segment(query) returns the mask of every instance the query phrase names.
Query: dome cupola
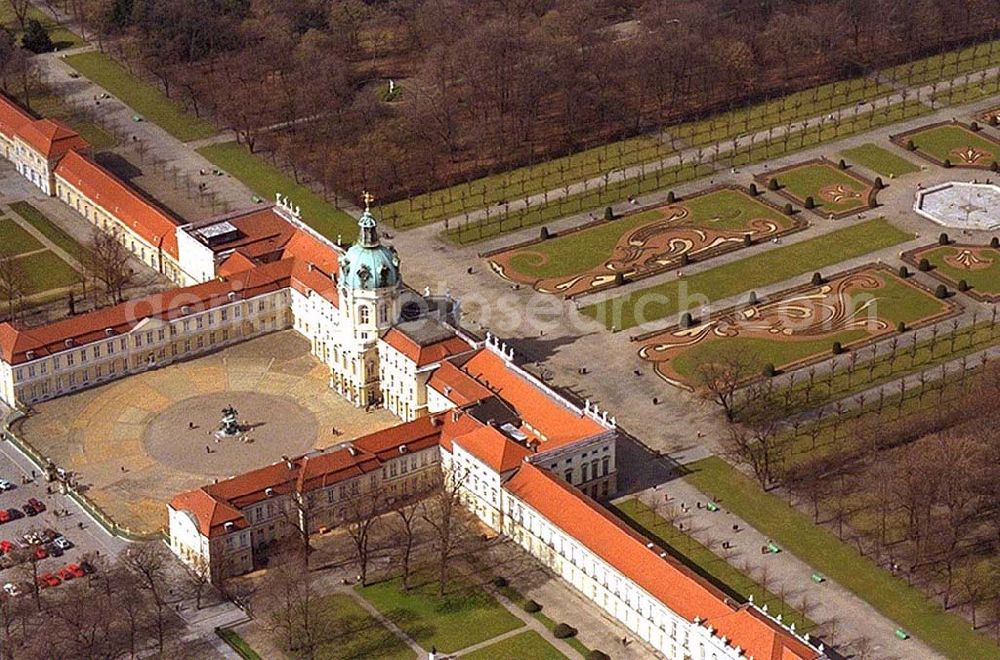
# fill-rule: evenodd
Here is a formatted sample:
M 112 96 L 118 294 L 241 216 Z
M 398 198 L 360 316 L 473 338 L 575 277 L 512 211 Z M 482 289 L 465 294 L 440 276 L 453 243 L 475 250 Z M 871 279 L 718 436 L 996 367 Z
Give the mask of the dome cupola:
M 370 204 L 373 198 L 368 192 L 364 193 L 365 209 L 358 223 L 360 229 L 358 239 L 340 259 L 340 280 L 343 287 L 354 289 L 373 290 L 396 286 L 401 282 L 399 256 L 395 249 L 381 244 L 376 220 L 370 211 Z

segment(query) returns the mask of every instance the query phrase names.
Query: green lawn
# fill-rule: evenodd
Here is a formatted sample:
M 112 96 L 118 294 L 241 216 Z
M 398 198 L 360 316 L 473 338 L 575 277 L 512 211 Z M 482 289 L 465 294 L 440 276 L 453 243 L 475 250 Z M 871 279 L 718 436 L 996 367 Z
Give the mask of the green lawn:
M 58 24 L 50 14 L 32 5 L 29 9 L 27 16 L 38 20 L 46 30 L 57 49 L 65 49 L 83 45 L 85 42 L 77 35 Z M 17 20 L 9 0 L 0 0 L 0 24 L 8 28 L 20 39 L 21 34 Z
M 970 76 L 969 83 L 958 84 L 951 87 L 946 87 L 934 94 L 933 98 L 936 102 L 948 105 L 955 105 L 971 103 L 990 96 L 1000 93 L 1000 76 L 996 76 L 983 78 L 978 75 Z
M 10 204 L 10 208 L 33 226 L 50 241 L 81 262 L 85 260 L 86 249 L 71 236 L 54 223 L 39 210 L 28 202 L 18 201 Z
M 968 270 L 950 265 L 944 260 L 947 255 L 956 255 L 969 248 L 942 246 L 941 247 L 920 253 L 917 258 L 927 258 L 937 272 L 952 281 L 956 286 L 959 281 L 963 279 L 977 292 L 984 295 L 1000 295 L 1000 250 L 986 246 L 974 249 L 979 259 L 993 260 L 989 267 L 975 270 Z
M 857 164 L 866 167 L 884 177 L 897 177 L 906 174 L 920 171 L 919 167 L 907 160 L 887 150 L 869 143 L 841 152 L 844 157 Z
M 974 633 L 966 619 L 948 613 L 917 590 L 873 564 L 824 528 L 814 525 L 807 516 L 800 513 L 775 496 L 765 493 L 750 479 L 735 470 L 720 458 L 712 457 L 689 465 L 690 472 L 685 479 L 816 570 L 853 592 L 903 628 L 948 657 L 955 658 L 1000 658 L 1000 647 L 985 636 Z
M 10 219 L 0 217 L 0 257 L 7 257 L 19 255 L 24 253 L 42 249 L 43 245 L 30 234 Z
M 669 553 L 726 592 L 744 602 L 752 596 L 755 603 L 759 606 L 766 604 L 772 615 L 781 614 L 785 623 L 794 623 L 799 632 L 810 632 L 816 628 L 816 624 L 790 606 L 778 596 L 769 591 L 741 572 L 724 559 L 687 534 L 682 532 L 637 498 L 631 498 L 613 507 L 628 523 L 634 526 L 643 534 L 657 540 Z
M 805 203 L 806 198 L 812 197 L 816 207 L 824 212 L 839 213 L 866 207 L 868 204 L 867 185 L 829 163 L 808 163 L 797 167 L 779 172 L 772 178 L 777 178 L 784 191 L 792 196 L 801 204 Z M 840 187 L 857 195 L 846 195 L 840 200 L 825 196 L 822 191 L 830 189 L 834 187 Z
M 16 263 L 25 275 L 26 280 L 25 295 L 32 295 L 52 289 L 71 286 L 78 283 L 81 275 L 51 251 L 46 250 L 16 259 Z
M 982 135 L 957 124 L 948 124 L 933 127 L 910 134 L 907 139 L 912 140 L 918 151 L 926 154 L 940 161 L 950 160 L 953 165 L 960 166 L 966 162 L 958 154 L 970 148 L 989 155 L 978 160 L 978 164 L 988 164 L 992 161 L 1000 159 L 1000 143 L 992 141 Z
M 541 243 L 537 243 L 513 254 L 508 261 L 513 270 L 535 278 L 561 277 L 568 276 L 598 267 L 612 256 L 614 248 L 623 236 L 644 225 L 653 223 L 664 216 L 660 209 L 651 209 L 581 231 L 569 233 Z M 756 219 L 769 219 L 783 229 L 793 224 L 787 216 L 741 192 L 725 189 L 691 197 L 676 204 L 688 210 L 689 216 L 671 224 L 675 227 L 695 227 L 725 231 L 739 231 L 749 229 L 749 223 Z M 538 258 L 539 254 L 548 258 L 543 264 Z
M 246 660 L 262 660 L 260 655 L 234 630 L 221 628 L 216 628 L 216 634 L 222 639 L 242 658 Z
M 532 629 L 505 639 L 462 656 L 471 660 L 522 660 L 526 659 L 537 660 L 560 660 L 567 657 L 550 644 L 539 634 Z
M 243 182 L 259 196 L 271 202 L 279 191 L 302 209 L 302 221 L 330 240 L 336 241 L 339 235 L 346 242 L 353 241 L 357 234 L 357 220 L 325 200 L 306 186 L 300 184 L 280 170 L 235 142 L 226 142 L 203 147 L 197 151 L 215 165 Z
M 966 47 L 960 50 L 934 55 L 907 63 L 901 64 L 881 72 L 880 75 L 889 77 L 903 83 L 918 84 L 926 83 L 954 78 L 962 74 L 989 68 L 1000 63 L 1000 40 Z
M 179 102 L 166 96 L 158 87 L 136 77 L 108 55 L 95 51 L 68 56 L 65 61 L 84 76 L 102 87 L 128 105 L 145 119 L 154 122 L 175 137 L 183 141 L 205 138 L 216 134 L 217 130 L 211 123 L 186 112 L 184 106 Z
M 498 635 L 521 627 L 523 623 L 511 614 L 489 595 L 477 587 L 459 584 L 458 579 L 452 578 L 448 591 L 443 598 L 438 598 L 436 581 L 418 578 L 410 591 L 405 593 L 400 590 L 400 579 L 394 579 L 357 590 L 362 596 L 425 649 L 435 646 L 440 652 L 451 653 L 471 645 L 488 640 Z
M 79 114 L 70 108 L 62 97 L 49 93 L 47 89 L 43 89 L 35 92 L 31 99 L 31 109 L 40 116 L 62 120 L 79 133 L 97 151 L 103 151 L 109 149 L 117 144 L 116 139 L 95 122 L 80 118 Z
M 370 658 L 383 658 L 387 660 L 407 660 L 417 657 L 412 649 L 365 610 L 351 596 L 344 594 L 334 594 L 323 598 L 311 611 L 316 618 L 316 628 L 320 637 L 315 653 L 312 657 L 324 660 L 358 660 Z M 305 658 L 303 654 L 283 649 L 290 658 Z M 280 637 L 274 640 L 281 643 Z
M 770 285 L 815 271 L 884 248 L 910 240 L 914 236 L 897 228 L 884 219 L 879 218 L 847 227 L 792 245 L 776 248 L 755 256 L 721 266 L 678 280 L 674 280 L 582 308 L 583 313 L 604 323 L 607 328 L 629 329 L 646 322 L 662 319 L 701 306 L 705 300 L 711 302 Z

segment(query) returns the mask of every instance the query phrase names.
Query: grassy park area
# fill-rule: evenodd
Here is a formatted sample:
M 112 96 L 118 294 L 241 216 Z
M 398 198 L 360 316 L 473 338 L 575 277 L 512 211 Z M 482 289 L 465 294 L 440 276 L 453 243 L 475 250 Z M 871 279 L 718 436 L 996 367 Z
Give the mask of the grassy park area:
M 543 292 L 571 295 L 613 285 L 615 273 L 623 273 L 630 278 L 654 273 L 695 259 L 699 260 L 744 246 L 744 238 L 749 235 L 758 242 L 783 234 L 801 225 L 771 206 L 755 199 L 741 190 L 725 188 L 694 195 L 676 203 L 632 214 L 493 255 L 489 262 L 494 271 L 510 280 L 531 285 Z
M 83 45 L 84 41 L 78 36 L 58 23 L 50 14 L 33 5 L 28 8 L 27 19 L 37 19 L 45 29 L 57 50 L 75 47 Z M 10 30 L 19 40 L 21 35 L 15 12 L 13 10 L 10 0 L 0 0 L 0 24 Z
M 54 223 L 39 210 L 28 202 L 18 201 L 10 204 L 11 209 L 29 223 L 50 241 L 73 257 L 80 261 L 85 259 L 85 248 L 75 239 Z
M 93 51 L 69 56 L 64 60 L 91 81 L 99 85 L 128 105 L 143 118 L 156 124 L 178 139 L 188 141 L 208 137 L 218 132 L 210 122 L 187 112 L 182 103 L 168 97 L 156 86 L 138 78 L 109 56 L 103 53 Z
M 761 182 L 769 185 L 776 180 L 780 187 L 780 193 L 809 209 L 812 205 L 822 215 L 843 215 L 859 211 L 873 206 L 873 183 L 846 170 L 842 170 L 832 163 L 822 160 L 815 160 L 774 171 L 770 174 L 758 178 Z
M 299 183 L 279 169 L 234 141 L 210 145 L 197 150 L 199 153 L 219 168 L 240 180 L 250 188 L 260 197 L 271 202 L 279 191 L 302 210 L 302 221 L 330 240 L 335 241 L 340 237 L 346 242 L 353 241 L 357 233 L 357 220 L 325 200 L 306 186 Z
M 914 237 L 881 218 L 853 225 L 791 245 L 774 248 L 751 257 L 584 307 L 583 313 L 604 323 L 607 328 L 625 330 L 647 323 L 674 316 L 709 302 L 723 299 L 810 273 L 815 270 L 910 240 Z
M 313 613 L 317 618 L 317 629 L 325 631 L 324 638 L 316 650 L 314 657 L 332 660 L 349 660 L 359 658 L 383 658 L 387 660 L 404 660 L 417 657 L 412 649 L 360 606 L 351 596 L 344 594 L 333 594 L 322 599 L 313 609 Z M 297 657 L 293 651 L 289 656 Z
M 25 295 L 35 295 L 54 289 L 71 286 L 80 281 L 80 274 L 55 254 L 47 250 L 17 258 L 15 262 L 25 278 L 23 291 Z
M 638 498 L 631 498 L 614 506 L 614 510 L 629 523 L 645 535 L 657 540 L 670 554 L 724 591 L 744 602 L 752 596 L 755 604 L 762 606 L 766 604 L 772 615 L 781 614 L 785 623 L 794 623 L 798 631 L 811 632 L 816 628 L 816 624 L 790 606 L 781 598 L 760 585 L 751 578 L 738 570 L 727 561 L 669 522 Z
M 530 207 L 507 211 L 503 208 L 494 208 L 488 217 L 466 221 L 456 218 L 445 231 L 446 239 L 462 245 L 489 240 L 501 235 L 607 205 L 619 203 L 627 198 L 667 189 L 675 185 L 710 175 L 720 163 L 724 165 L 743 166 L 773 159 L 804 149 L 928 113 L 931 108 L 915 100 L 908 100 L 885 108 L 844 117 L 840 123 L 818 123 L 803 129 L 752 144 L 741 142 L 735 155 L 730 145 L 721 149 L 718 159 L 706 158 L 700 163 L 688 161 L 661 169 L 651 169 L 630 178 L 594 185 L 584 192 L 577 192 L 541 203 L 535 202 Z
M 495 599 L 477 587 L 461 583 L 453 578 L 444 597 L 437 597 L 437 582 L 418 575 L 412 582 L 410 591 L 402 592 L 399 578 L 361 588 L 357 591 L 386 617 L 398 626 L 425 649 L 436 647 L 440 652 L 451 653 L 521 627 L 523 623 L 504 609 Z
M 763 492 L 752 480 L 738 472 L 720 458 L 712 457 L 688 465 L 690 471 L 685 479 L 804 562 L 869 603 L 887 617 L 947 657 L 960 658 L 984 658 L 1000 656 L 1000 648 L 986 637 L 973 632 L 965 618 L 945 612 L 942 607 L 902 580 L 873 564 L 824 528 L 814 525 L 807 516 L 799 512 L 777 497 Z
M 11 220 L 0 216 L 0 258 L 17 256 L 25 253 L 43 249 L 43 245 L 17 224 Z
M 533 630 L 529 630 L 486 646 L 470 653 L 463 654 L 462 658 L 473 660 L 519 660 L 529 658 L 533 660 L 561 660 L 566 657 L 550 644 L 539 634 Z
M 841 152 L 843 156 L 852 162 L 865 167 L 884 177 L 892 178 L 919 171 L 919 167 L 907 160 L 893 153 L 874 144 L 868 143 Z
M 943 123 L 929 126 L 895 136 L 894 141 L 905 146 L 911 142 L 917 154 L 937 164 L 949 163 L 956 167 L 966 167 L 987 168 L 1000 158 L 1000 142 L 981 132 L 974 131 L 964 125 L 955 123 Z
M 933 294 L 902 279 L 887 268 L 869 266 L 831 277 L 821 285 L 811 285 L 782 292 L 757 305 L 719 311 L 704 323 L 689 328 L 675 327 L 643 338 L 639 356 L 653 363 L 658 374 L 669 382 L 695 386 L 699 366 L 716 362 L 724 355 L 742 355 L 749 361 L 751 373 L 759 373 L 768 363 L 779 370 L 804 361 L 811 361 L 829 354 L 835 342 L 847 347 L 895 332 L 900 322 L 909 327 L 946 316 L 954 309 L 951 304 L 935 298 Z

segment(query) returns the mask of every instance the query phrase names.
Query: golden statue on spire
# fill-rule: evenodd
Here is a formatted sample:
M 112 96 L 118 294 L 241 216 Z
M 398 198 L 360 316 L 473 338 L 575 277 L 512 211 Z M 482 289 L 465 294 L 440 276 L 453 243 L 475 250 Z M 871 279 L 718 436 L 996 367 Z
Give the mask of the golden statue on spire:
M 376 198 L 369 192 L 366 189 L 362 194 L 362 199 L 365 205 L 365 211 L 370 213 L 370 205 Z

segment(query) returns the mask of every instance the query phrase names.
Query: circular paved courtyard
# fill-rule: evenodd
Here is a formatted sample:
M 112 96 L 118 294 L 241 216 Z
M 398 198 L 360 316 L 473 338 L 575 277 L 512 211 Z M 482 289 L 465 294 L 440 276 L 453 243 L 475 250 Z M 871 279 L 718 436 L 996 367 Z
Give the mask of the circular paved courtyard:
M 328 446 L 399 423 L 396 418 L 383 409 L 368 413 L 351 405 L 328 387 L 328 370 L 310 355 L 308 343 L 292 330 L 262 337 L 200 358 L 140 374 L 37 405 L 35 413 L 20 423 L 19 435 L 58 466 L 76 472 L 89 497 L 121 525 L 135 531 L 154 531 L 166 525 L 166 504 L 177 493 L 293 455 Z M 236 406 L 250 443 L 231 437 L 215 443 L 214 434 L 226 405 Z
M 1000 186 L 992 184 L 957 182 L 949 182 L 917 193 L 917 200 L 914 209 L 918 214 L 943 226 L 973 230 L 990 230 L 1000 227 Z
M 210 474 L 223 477 L 250 470 L 278 460 L 284 455 L 301 454 L 311 449 L 317 436 L 318 426 L 316 416 L 293 399 L 284 396 L 243 391 L 229 391 L 185 398 L 155 415 L 146 427 L 143 442 L 146 453 L 160 464 L 186 472 Z M 241 435 L 236 437 L 217 437 L 215 433 L 219 426 L 222 408 L 232 405 L 238 412 Z

